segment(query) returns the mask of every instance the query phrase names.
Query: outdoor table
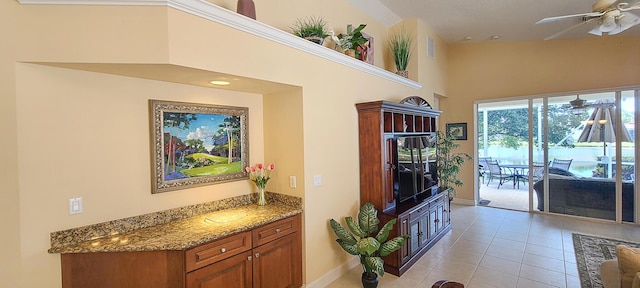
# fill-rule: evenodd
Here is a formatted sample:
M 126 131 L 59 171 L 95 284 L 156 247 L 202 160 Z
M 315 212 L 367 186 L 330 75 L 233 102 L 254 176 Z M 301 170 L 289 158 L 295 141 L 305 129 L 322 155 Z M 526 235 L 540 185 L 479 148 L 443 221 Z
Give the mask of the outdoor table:
M 517 188 L 519 189 L 519 183 L 520 179 L 527 181 L 529 176 L 525 173 L 525 169 L 529 169 L 529 165 L 527 164 L 500 164 L 501 167 L 507 168 L 511 169 L 514 188 L 515 189 L 517 184 Z

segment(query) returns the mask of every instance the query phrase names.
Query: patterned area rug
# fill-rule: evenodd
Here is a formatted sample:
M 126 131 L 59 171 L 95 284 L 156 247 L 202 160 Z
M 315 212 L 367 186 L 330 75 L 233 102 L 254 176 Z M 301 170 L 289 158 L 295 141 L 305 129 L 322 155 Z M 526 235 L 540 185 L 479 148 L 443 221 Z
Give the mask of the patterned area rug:
M 631 242 L 613 239 L 609 239 L 600 237 L 573 233 L 573 239 L 576 259 L 582 288 L 603 288 L 599 270 L 600 265 L 603 261 L 616 258 L 615 249 L 616 245 L 623 244 L 633 247 L 640 247 L 640 244 Z

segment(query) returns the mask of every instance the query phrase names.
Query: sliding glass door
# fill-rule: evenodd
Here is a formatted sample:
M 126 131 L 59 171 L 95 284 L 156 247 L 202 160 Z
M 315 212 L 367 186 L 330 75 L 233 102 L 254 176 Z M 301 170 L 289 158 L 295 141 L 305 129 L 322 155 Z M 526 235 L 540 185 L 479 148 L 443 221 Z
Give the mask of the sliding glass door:
M 636 166 L 635 128 L 637 120 L 635 115 L 638 92 L 633 90 L 549 97 L 534 97 L 523 100 L 495 101 L 477 104 L 477 132 L 479 175 L 486 184 L 479 186 L 480 204 L 502 208 L 539 211 L 616 221 L 635 222 L 636 217 L 634 211 L 638 202 L 635 190 Z M 497 198 L 502 193 L 514 200 L 514 195 L 524 191 L 527 195 L 521 204 L 502 207 L 490 203 L 504 201 Z M 500 166 L 499 171 L 485 160 L 490 158 Z M 502 174 L 501 179 L 496 178 L 496 174 Z

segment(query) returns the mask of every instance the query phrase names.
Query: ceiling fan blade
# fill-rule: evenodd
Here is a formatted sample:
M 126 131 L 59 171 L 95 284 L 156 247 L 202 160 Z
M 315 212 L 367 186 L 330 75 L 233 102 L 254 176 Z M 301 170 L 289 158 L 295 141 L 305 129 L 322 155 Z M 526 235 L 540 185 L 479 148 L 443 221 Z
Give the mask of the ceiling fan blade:
M 535 24 L 539 24 L 551 22 L 575 17 L 597 17 L 601 16 L 605 14 L 604 12 L 588 12 L 590 13 L 585 13 L 569 15 L 560 16 L 552 17 L 548 17 L 540 20 Z
M 561 35 L 570 30 L 586 24 L 591 22 L 598 18 L 592 18 L 588 20 L 587 20 L 572 26 L 554 34 L 550 36 L 545 38 L 544 40 L 549 40 L 554 39 Z M 591 33 L 590 31 L 589 33 Z M 599 30 L 598 31 L 599 33 Z

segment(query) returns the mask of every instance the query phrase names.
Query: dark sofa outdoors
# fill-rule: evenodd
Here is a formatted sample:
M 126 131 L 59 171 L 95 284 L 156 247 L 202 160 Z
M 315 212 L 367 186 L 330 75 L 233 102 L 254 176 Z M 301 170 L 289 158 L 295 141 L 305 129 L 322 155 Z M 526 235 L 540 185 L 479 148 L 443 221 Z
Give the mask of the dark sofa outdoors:
M 549 198 L 550 212 L 598 218 L 602 219 L 615 220 L 615 179 L 587 177 L 579 177 L 565 170 L 557 169 L 549 170 Z M 634 222 L 634 199 L 633 195 L 634 191 L 634 183 L 623 181 L 622 188 L 622 221 Z M 538 210 L 544 211 L 544 180 L 540 180 L 535 183 L 533 187 L 536 193 L 538 201 Z

